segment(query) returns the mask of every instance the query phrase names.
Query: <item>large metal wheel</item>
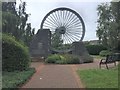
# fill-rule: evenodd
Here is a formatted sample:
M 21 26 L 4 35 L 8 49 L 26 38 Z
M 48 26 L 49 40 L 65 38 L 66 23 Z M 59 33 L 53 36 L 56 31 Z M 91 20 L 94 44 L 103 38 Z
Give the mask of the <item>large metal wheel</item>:
M 60 40 L 62 40 L 62 44 L 64 45 L 67 44 L 71 44 L 76 41 L 82 41 L 84 37 L 85 33 L 85 26 L 83 20 L 79 14 L 73 10 L 68 8 L 59 8 L 55 9 L 49 12 L 43 19 L 41 23 L 41 29 L 50 29 L 50 30 L 52 34 L 52 35 L 56 35 L 55 34 L 60 37 Z

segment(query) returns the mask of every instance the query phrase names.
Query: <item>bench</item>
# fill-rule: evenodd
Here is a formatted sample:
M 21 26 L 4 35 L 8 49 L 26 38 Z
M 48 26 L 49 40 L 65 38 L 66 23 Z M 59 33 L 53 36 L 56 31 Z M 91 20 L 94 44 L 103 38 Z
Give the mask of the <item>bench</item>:
M 105 59 L 101 59 L 100 64 L 99 62 L 99 66 L 101 69 L 101 65 L 104 64 L 105 64 L 107 69 L 109 69 L 108 65 L 106 64 L 114 63 L 115 67 L 116 66 L 116 62 L 115 55 L 107 55 Z

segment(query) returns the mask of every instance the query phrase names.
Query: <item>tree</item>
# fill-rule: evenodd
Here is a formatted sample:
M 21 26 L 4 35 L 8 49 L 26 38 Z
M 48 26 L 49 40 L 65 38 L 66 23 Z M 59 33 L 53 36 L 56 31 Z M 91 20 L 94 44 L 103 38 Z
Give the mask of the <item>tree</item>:
M 26 45 L 29 45 L 29 43 L 31 39 L 31 38 L 33 35 L 35 30 L 31 28 L 31 24 L 29 23 L 27 23 L 27 22 L 29 15 L 30 14 L 27 14 L 25 10 L 26 8 L 25 9 L 26 3 L 24 2 L 20 3 L 18 10 L 16 7 L 16 2 L 3 2 L 2 5 L 2 20 L 3 18 L 2 27 L 3 27 L 2 30 L 4 33 L 7 33 L 12 35 L 16 37 L 16 39 L 24 41 Z
M 101 41 L 103 45 L 107 47 L 107 48 L 111 50 L 115 50 L 118 46 L 118 42 L 120 42 L 119 39 L 120 41 L 120 24 L 119 22 L 120 18 L 119 14 L 120 16 L 120 3 L 116 2 L 116 3 L 111 2 L 113 3 L 102 3 L 100 6 L 99 4 L 97 9 L 98 11 L 98 18 L 99 16 L 97 23 L 98 21 L 97 32 L 97 36 L 98 36 L 100 41 Z
M 32 33 L 31 30 L 31 23 L 28 23 L 24 34 L 24 38 L 23 38 L 25 42 L 29 47 L 30 43 L 30 42 L 34 34 L 35 30 L 35 28 L 32 29 Z
M 63 39 L 62 41 L 60 35 L 61 34 L 56 33 L 52 34 L 51 44 L 54 49 L 61 49 L 63 45 Z
M 114 30 L 114 38 L 113 38 L 115 42 L 113 42 L 113 43 L 115 47 L 114 48 L 120 51 L 120 1 L 118 2 L 111 2 L 112 15 L 113 15 L 114 20 L 111 26 L 111 29 Z M 111 33 L 113 33 L 112 31 Z
M 17 12 L 15 8 L 16 3 L 14 2 L 2 2 L 2 31 L 6 33 L 13 34 L 14 35 L 17 25 L 16 27 L 17 20 L 18 21 L 16 16 L 17 14 Z
M 97 31 L 97 35 L 99 38 L 99 39 L 104 45 L 105 46 L 107 47 L 108 45 L 108 40 L 109 36 L 108 38 L 108 33 L 110 26 L 109 27 L 110 17 L 110 12 L 109 14 L 110 10 L 109 6 L 106 2 L 105 5 L 103 2 L 102 4 L 98 6 L 97 11 L 98 9 L 98 14 L 99 18 L 97 22 L 98 22 L 98 24 L 97 29 L 98 27 Z

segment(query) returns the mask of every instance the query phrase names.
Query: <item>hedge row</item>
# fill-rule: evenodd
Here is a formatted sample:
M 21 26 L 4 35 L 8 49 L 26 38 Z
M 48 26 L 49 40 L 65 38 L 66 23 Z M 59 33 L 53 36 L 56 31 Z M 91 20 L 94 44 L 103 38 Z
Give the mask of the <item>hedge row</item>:
M 15 40 L 15 38 L 11 36 L 9 36 L 5 34 L 3 34 L 2 37 L 2 70 L 5 71 L 10 71 L 19 70 L 23 71 L 21 70 L 26 70 L 29 66 L 30 58 L 28 50 L 28 48 L 19 42 Z
M 89 63 L 93 62 L 93 58 L 88 55 L 84 56 L 78 56 L 70 54 L 53 54 L 49 56 L 48 57 L 45 61 L 46 63 L 50 63 L 61 64 L 76 64 L 85 63 Z
M 45 61 L 46 63 L 50 63 L 61 64 L 75 64 L 80 63 L 79 58 L 78 56 L 67 54 L 62 55 L 58 54 L 54 54 L 49 56 L 48 57 Z
M 106 48 L 102 45 L 86 45 L 86 47 L 90 55 L 99 55 L 99 54 L 102 50 L 106 50 Z

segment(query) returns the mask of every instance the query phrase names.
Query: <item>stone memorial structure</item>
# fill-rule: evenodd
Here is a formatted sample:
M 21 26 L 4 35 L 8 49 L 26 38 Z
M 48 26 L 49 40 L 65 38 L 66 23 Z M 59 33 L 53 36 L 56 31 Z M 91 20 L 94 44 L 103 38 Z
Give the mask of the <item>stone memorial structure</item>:
M 30 53 L 31 57 L 45 57 L 49 55 L 50 53 L 51 38 L 51 34 L 49 29 L 41 29 L 39 30 L 38 30 L 37 34 L 34 36 L 30 44 Z
M 30 47 L 30 51 L 31 57 L 46 57 L 50 54 L 55 53 L 68 53 L 73 54 L 81 57 L 80 58 L 81 63 L 88 62 L 94 61 L 93 60 L 90 56 L 85 47 L 82 41 L 84 37 L 85 33 L 85 26 L 84 22 L 82 18 L 77 12 L 73 10 L 68 8 L 63 7 L 61 8 L 57 8 L 49 12 L 43 19 L 41 23 L 40 30 L 38 30 L 37 34 L 34 36 L 32 41 L 31 42 Z M 52 48 L 51 47 L 52 42 L 50 41 L 56 41 L 52 39 L 56 34 L 57 36 L 56 40 L 59 45 L 58 41 L 62 41 L 62 43 L 61 47 L 57 49 L 55 47 L 54 49 Z M 64 48 L 61 48 L 63 45 L 68 47 Z M 71 47 L 68 49 L 69 44 L 71 46 L 72 43 L 72 47 Z M 49 29 L 44 29 L 47 28 Z M 58 37 L 59 35 L 59 39 Z

